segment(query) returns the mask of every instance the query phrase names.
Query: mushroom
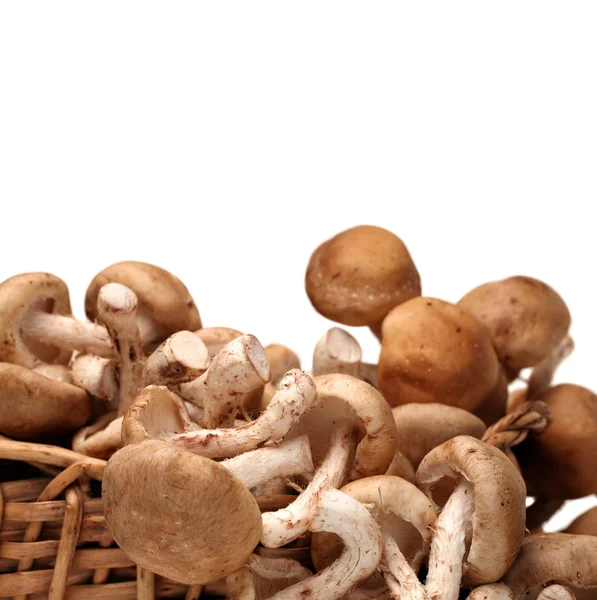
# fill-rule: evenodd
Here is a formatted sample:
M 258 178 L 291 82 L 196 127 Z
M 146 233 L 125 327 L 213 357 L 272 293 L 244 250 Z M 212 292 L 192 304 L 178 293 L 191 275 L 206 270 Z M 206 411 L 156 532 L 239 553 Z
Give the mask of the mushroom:
M 261 533 L 261 517 L 259 507 L 249 491 L 225 467 L 214 461 L 187 452 L 166 441 L 150 440 L 138 444 L 128 445 L 114 454 L 108 462 L 104 474 L 102 492 L 106 522 L 111 535 L 126 555 L 141 567 L 159 575 L 187 584 L 207 583 L 234 572 L 244 565 L 258 543 Z
M 270 600 L 303 600 L 307 598 L 324 598 L 328 600 L 335 600 L 341 598 L 363 580 L 370 576 L 378 565 L 381 555 L 381 535 L 378 525 L 363 505 L 346 494 L 335 489 L 325 489 L 318 498 L 310 526 L 311 532 L 327 532 L 337 534 L 344 544 L 344 550 L 336 561 L 312 577 L 301 581 L 272 596 Z
M 393 459 L 385 474 L 400 477 L 412 483 L 415 481 L 415 470 L 409 459 L 397 448 Z
M 203 424 L 205 428 L 228 427 L 233 425 L 236 415 L 245 395 L 263 386 L 270 378 L 269 364 L 263 348 L 257 338 L 251 335 L 243 335 L 227 343 L 212 360 L 208 368 L 202 376 L 189 383 L 181 385 L 179 390 L 182 397 L 194 404 L 204 409 Z
M 511 589 L 506 585 L 502 583 L 492 583 L 479 586 L 472 590 L 468 596 L 467 600 L 514 600 L 514 599 Z
M 193 333 L 204 343 L 208 350 L 210 357 L 211 358 L 215 357 L 222 349 L 226 344 L 243 335 L 240 331 L 231 328 L 223 327 L 211 327 L 209 328 L 203 328 L 196 331 Z
M 411 402 L 422 403 L 436 402 L 474 411 L 495 386 L 498 378 L 499 364 L 485 328 L 475 317 L 456 306 L 433 298 L 418 297 L 408 301 L 393 309 L 384 320 L 382 328 L 383 339 L 378 372 L 380 390 L 388 402 L 393 406 Z
M 571 384 L 562 384 L 550 388 L 535 398 L 545 403 L 551 412 L 551 424 L 543 434 L 533 437 L 526 443 L 517 448 L 516 455 L 521 467 L 531 495 L 559 501 L 583 497 L 597 492 L 597 474 L 594 467 L 597 457 L 597 396 L 584 387 Z
M 553 582 L 557 582 L 578 590 L 591 590 L 594 596 L 597 591 L 597 538 L 592 536 L 556 533 L 535 534 L 525 538 L 516 560 L 504 577 L 502 581 L 511 588 L 515 600 L 522 599 L 526 594 Z
M 571 355 L 575 346 L 573 339 L 567 334 L 557 347 L 553 350 L 549 356 L 532 369 L 528 382 L 528 387 L 527 394 L 530 400 L 544 391 L 549 388 L 555 375 L 557 369 L 563 361 Z
M 270 366 L 270 380 L 265 384 L 261 398 L 259 398 L 259 406 L 260 410 L 264 410 L 274 396 L 280 381 L 287 372 L 293 369 L 300 369 L 301 365 L 300 360 L 297 354 L 285 345 L 274 343 L 266 346 L 264 350 Z
M 413 468 L 417 469 L 421 461 L 432 449 L 450 439 L 460 435 L 468 435 L 480 439 L 486 428 L 485 424 L 479 418 L 465 410 L 452 406 L 437 403 L 423 404 L 410 403 L 392 408 L 393 417 L 395 421 L 398 451 L 402 453 L 410 462 Z
M 247 560 L 247 566 L 230 575 L 226 578 L 227 594 L 227 600 L 266 600 L 295 583 L 305 580 L 313 575 L 311 571 L 293 559 L 279 558 L 268 558 L 254 554 Z
M 486 283 L 470 291 L 458 302 L 458 306 L 475 315 L 486 327 L 501 362 L 514 371 L 537 365 L 549 357 L 552 352 L 556 350 L 566 335 L 570 326 L 571 318 L 567 306 L 555 290 L 542 281 L 524 276 L 515 276 L 503 280 Z
M 277 393 L 267 408 L 256 420 L 239 427 L 212 430 L 204 429 L 181 433 L 168 437 L 173 443 L 193 452 L 211 458 L 222 458 L 233 457 L 240 453 L 255 449 L 268 442 L 274 443 L 282 441 L 292 427 L 300 418 L 303 413 L 314 405 L 316 397 L 315 387 L 310 377 L 298 370 L 291 370 L 281 381 Z M 125 427 L 129 417 L 127 414 L 123 427 Z
M 433 449 L 420 463 L 416 476 L 417 485 L 438 505 L 443 507 L 437 519 L 431 545 L 426 590 L 429 598 L 440 597 L 450 600 L 457 600 L 461 581 L 466 587 L 498 581 L 507 571 L 518 553 L 525 531 L 525 510 L 526 490 L 522 477 L 502 451 L 470 436 L 458 436 Z
M 56 381 L 73 384 L 73 376 L 71 371 L 67 366 L 59 364 L 48 364 L 44 363 L 37 366 L 32 369 L 33 371 Z
M 31 368 L 43 363 L 67 364 L 74 350 L 93 353 L 101 356 L 112 357 L 114 353 L 109 336 L 104 327 L 95 324 L 78 320 L 72 317 L 68 288 L 62 280 L 50 273 L 25 273 L 9 278 L 0 285 L 0 360 Z
M 346 331 L 337 327 L 328 330 L 324 336 L 319 340 L 315 348 L 313 358 L 313 372 L 315 376 L 336 373 L 348 374 L 360 378 L 377 388 L 377 365 L 362 362 L 362 352 L 361 347 L 357 340 Z
M 560 584 L 552 584 L 542 590 L 538 595 L 537 600 L 575 600 L 575 595 L 570 588 Z
M 137 319 L 143 345 L 146 348 L 157 345 L 169 336 L 181 330 L 195 331 L 202 327 L 199 312 L 188 290 L 182 282 L 171 273 L 157 266 L 141 262 L 125 261 L 111 265 L 96 275 L 89 285 L 85 297 L 85 310 L 88 318 L 93 322 L 99 317 L 97 302 L 100 289 L 107 283 L 119 283 L 131 289 L 136 295 L 139 301 Z
M 317 311 L 328 319 L 350 326 L 369 326 L 378 337 L 381 322 L 393 307 L 421 294 L 421 286 L 419 274 L 405 245 L 398 237 L 383 228 L 372 226 L 358 226 L 342 232 L 320 245 L 311 256 L 305 278 L 307 295 Z
M 368 507 L 376 517 L 380 526 L 385 548 L 387 538 L 391 538 L 399 550 L 397 560 L 406 562 L 416 574 L 427 555 L 434 523 L 436 519 L 436 512 L 428 498 L 412 484 L 398 477 L 383 475 L 364 478 L 350 483 L 341 488 L 342 491 Z M 313 562 L 318 572 L 329 565 L 342 553 L 342 544 L 336 535 L 329 533 L 315 533 L 312 538 L 311 547 Z M 360 585 L 360 589 L 366 588 L 368 596 L 374 592 L 381 593 L 387 586 L 379 573 Z M 382 562 L 389 557 L 383 556 Z
M 495 423 L 507 413 L 507 406 L 509 397 L 508 382 L 508 377 L 504 368 L 500 366 L 497 380 L 495 386 L 482 401 L 480 405 L 475 409 L 474 414 L 480 418 L 487 426 L 491 425 Z
M 55 380 L 18 365 L 7 363 L 0 363 L 0 434 L 21 440 L 37 440 L 71 433 L 84 425 L 91 413 L 91 403 L 88 394 L 83 390 L 71 384 Z
M 308 435 L 315 464 L 319 464 L 314 476 L 305 489 L 294 502 L 281 510 L 263 514 L 263 534 L 261 542 L 264 546 L 277 548 L 288 543 L 308 530 L 317 497 L 326 489 L 340 487 L 347 476 L 352 480 L 371 475 L 386 473 L 394 455 L 396 443 L 395 428 L 390 409 L 381 396 L 372 386 L 349 375 L 331 374 L 314 378 L 317 391 L 317 404 L 304 414 L 293 429 L 291 436 Z M 360 430 L 358 447 L 355 438 L 355 430 Z
M 597 506 L 590 509 L 576 518 L 564 531 L 564 533 L 590 535 L 597 536 Z

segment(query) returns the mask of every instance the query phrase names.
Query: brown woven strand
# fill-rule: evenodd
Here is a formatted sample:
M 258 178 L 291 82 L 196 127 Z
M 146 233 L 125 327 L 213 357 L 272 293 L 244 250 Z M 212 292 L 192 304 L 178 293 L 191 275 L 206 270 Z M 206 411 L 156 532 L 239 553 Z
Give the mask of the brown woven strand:
M 517 445 L 525 440 L 529 433 L 540 434 L 548 427 L 551 419 L 551 414 L 547 405 L 540 401 L 530 401 L 522 404 L 515 410 L 505 416 L 492 426 L 487 429 L 481 440 L 504 451 Z

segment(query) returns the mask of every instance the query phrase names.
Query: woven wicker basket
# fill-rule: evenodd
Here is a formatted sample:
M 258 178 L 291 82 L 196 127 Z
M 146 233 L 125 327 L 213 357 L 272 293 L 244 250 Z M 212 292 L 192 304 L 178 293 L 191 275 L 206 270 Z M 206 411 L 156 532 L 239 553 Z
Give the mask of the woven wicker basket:
M 153 576 L 138 568 L 114 543 L 106 527 L 99 485 L 106 461 L 89 458 L 59 447 L 0 439 L 0 458 L 10 462 L 4 463 L 3 479 L 10 477 L 11 481 L 0 483 L 0 598 L 14 598 L 21 600 L 52 599 L 110 600 L 168 598 L 196 599 L 219 590 L 202 590 L 200 586 L 188 586 Z

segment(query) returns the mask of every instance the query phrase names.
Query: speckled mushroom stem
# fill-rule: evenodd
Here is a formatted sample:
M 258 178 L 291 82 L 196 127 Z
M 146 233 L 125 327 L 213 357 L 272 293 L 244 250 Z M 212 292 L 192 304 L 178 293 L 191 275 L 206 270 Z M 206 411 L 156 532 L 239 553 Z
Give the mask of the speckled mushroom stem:
M 288 507 L 272 512 L 262 513 L 262 523 L 263 529 L 261 543 L 265 546 L 271 548 L 281 547 L 295 539 L 307 531 L 316 512 L 320 495 L 327 489 L 340 487 L 349 469 L 349 459 L 354 448 L 353 429 L 353 423 L 337 423 L 331 434 L 330 446 L 324 459 L 305 490 Z
M 266 442 L 275 443 L 281 441 L 300 418 L 303 413 L 313 406 L 316 400 L 316 388 L 310 377 L 299 370 L 292 370 L 282 380 L 276 394 L 267 408 L 257 419 L 241 427 L 226 429 L 206 429 L 179 434 L 172 437 L 172 442 L 183 447 L 192 452 L 210 458 L 227 458 L 257 448 Z
M 302 436 L 295 439 L 284 442 L 280 445 L 262 448 L 241 454 L 239 456 L 222 461 L 220 464 L 232 472 L 247 488 L 251 489 L 276 477 L 284 477 L 314 471 L 308 436 Z
M 575 345 L 571 336 L 567 335 L 562 340 L 558 346 L 554 349 L 550 355 L 535 367 L 534 367 L 528 380 L 527 398 L 532 399 L 545 390 L 550 386 L 554 376 L 561 363 L 569 357 L 574 350 Z
M 417 576 L 400 550 L 394 538 L 388 531 L 384 531 L 383 524 L 381 530 L 382 536 L 383 550 L 381 566 L 384 577 L 392 598 L 396 600 L 427 600 L 425 589 L 419 580 Z
M 307 598 L 324 598 L 334 600 L 341 598 L 361 581 L 370 576 L 378 566 L 382 550 L 381 533 L 375 520 L 361 503 L 336 489 L 327 489 L 320 493 L 310 528 L 312 532 L 323 531 L 338 534 L 344 544 L 344 550 L 338 559 L 312 577 L 299 582 L 272 596 L 270 600 L 303 600 Z
M 113 401 L 118 395 L 118 362 L 114 360 L 90 354 L 81 354 L 74 359 L 71 364 L 71 371 L 74 384 L 86 390 L 91 394 L 96 397 L 109 402 Z
M 39 311 L 29 311 L 19 322 L 20 331 L 40 343 L 54 346 L 68 350 L 76 350 L 86 353 L 91 353 L 108 358 L 114 357 L 115 353 L 107 329 L 100 325 L 85 321 L 80 321 L 72 317 Z
M 220 427 L 232 427 L 238 410 L 245 395 L 263 386 L 270 378 L 269 364 L 263 348 L 257 338 L 251 335 L 242 335 L 228 343 L 213 359 L 206 372 L 196 380 L 180 386 L 180 394 L 183 398 L 204 409 L 203 426 L 209 429 Z
M 97 303 L 99 316 L 106 326 L 118 354 L 119 360 L 119 414 L 125 414 L 142 385 L 143 380 L 144 356 L 136 317 L 138 305 L 137 298 L 133 291 L 125 286 L 115 283 L 110 283 L 103 286 L 100 290 Z
M 465 553 L 469 525 L 473 516 L 475 504 L 473 488 L 470 482 L 463 480 L 455 489 L 440 514 L 435 524 L 435 532 L 432 539 L 429 560 L 429 569 L 425 587 L 428 600 L 458 600 L 462 575 L 462 566 Z

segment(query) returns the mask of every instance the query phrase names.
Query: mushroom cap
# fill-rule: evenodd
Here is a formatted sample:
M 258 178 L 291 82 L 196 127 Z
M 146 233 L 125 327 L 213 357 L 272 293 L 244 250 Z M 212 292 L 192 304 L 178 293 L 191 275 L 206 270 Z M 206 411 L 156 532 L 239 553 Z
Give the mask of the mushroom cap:
M 91 401 L 87 392 L 71 384 L 54 380 L 29 369 L 9 363 L 0 363 L 0 433 L 18 440 L 37 440 L 71 433 L 83 426 L 91 415 Z
M 472 313 L 487 327 L 491 339 L 501 362 L 516 370 L 536 365 L 547 357 L 566 335 L 570 326 L 571 318 L 568 308 L 556 291 L 542 281 L 524 276 L 516 276 L 501 280 L 486 283 L 470 291 L 458 302 L 458 306 Z
M 495 386 L 499 372 L 499 364 L 486 330 L 476 318 L 453 304 L 432 298 L 419 297 L 408 301 L 393 309 L 384 320 L 382 326 L 382 348 L 379 360 L 379 388 L 388 402 L 394 406 L 411 402 L 425 403 L 438 402 L 474 411 Z
M 371 504 L 381 509 L 378 516 L 383 528 L 388 530 L 409 563 L 417 572 L 423 560 L 427 554 L 436 517 L 436 511 L 428 497 L 414 485 L 399 477 L 384 475 L 364 478 L 347 484 L 340 490 L 364 504 Z M 344 546 L 337 535 L 325 532 L 317 532 L 312 535 L 311 550 L 314 567 L 319 571 L 333 563 L 340 555 Z
M 168 439 L 177 434 L 192 431 L 197 428 L 190 417 L 184 401 L 165 386 L 150 385 L 143 389 L 136 397 L 132 405 L 124 417 L 122 428 L 122 439 L 125 444 L 132 444 L 151 439 Z
M 199 329 L 193 333 L 201 339 L 207 348 L 211 358 L 215 357 L 226 344 L 243 335 L 243 333 L 234 329 L 226 327 L 211 327 Z
M 414 484 L 415 478 L 415 469 L 410 461 L 401 451 L 397 449 L 393 459 L 385 474 L 388 475 L 400 477 Z
M 595 467 L 597 460 L 597 395 L 582 386 L 570 384 L 561 384 L 548 389 L 534 398 L 543 402 L 550 408 L 552 420 L 550 426 L 540 435 L 532 436 L 523 444 L 516 448 L 516 454 L 529 488 L 533 493 L 564 499 L 572 499 L 585 496 L 597 492 L 597 471 Z
M 98 319 L 97 302 L 99 291 L 106 283 L 119 283 L 131 289 L 137 296 L 139 303 L 139 311 L 148 314 L 161 336 L 160 342 L 172 334 L 182 330 L 194 331 L 201 328 L 201 321 L 198 309 L 185 285 L 173 274 L 157 266 L 137 261 L 123 261 L 112 265 L 97 274 L 89 285 L 85 298 L 85 310 L 88 318 L 93 321 Z
M 0 360 L 31 368 L 43 363 L 67 364 L 71 356 L 71 351 L 41 343 L 20 331 L 19 323 L 22 317 L 31 310 L 63 315 L 71 315 L 71 309 L 68 288 L 64 281 L 50 273 L 23 273 L 10 278 L 0 284 Z
M 244 565 L 258 543 L 261 535 L 261 517 L 258 505 L 248 490 L 227 469 L 216 462 L 188 452 L 165 441 L 150 440 L 127 446 L 120 450 L 108 461 L 103 478 L 102 494 L 107 525 L 116 542 L 130 559 L 150 571 L 179 582 L 190 584 L 208 583 L 230 574 Z
M 439 403 L 421 404 L 412 403 L 394 407 L 392 411 L 397 431 L 398 448 L 410 461 L 415 470 L 422 460 L 432 449 L 450 439 L 460 435 L 468 435 L 480 439 L 486 429 L 486 425 L 480 418 L 465 410 L 455 407 Z
M 532 534 L 525 538 L 517 558 L 513 565 L 503 578 L 503 582 L 511 588 L 515 599 L 522 598 L 527 590 L 553 582 L 563 583 L 572 587 L 584 589 L 597 587 L 597 537 L 585 535 L 572 535 L 561 533 Z
M 579 516 L 565 529 L 564 533 L 573 534 L 577 534 L 597 536 L 597 505 Z
M 360 430 L 361 438 L 357 448 L 354 464 L 350 478 L 354 479 L 374 475 L 383 475 L 391 464 L 396 448 L 396 430 L 394 420 L 389 406 L 378 391 L 369 384 L 352 376 L 343 374 L 328 374 L 313 378 L 317 391 L 317 404 L 303 415 L 292 431 L 292 436 L 309 435 L 314 463 L 319 464 L 328 450 L 330 439 L 330 429 L 337 421 L 352 420 Z
M 306 291 L 311 302 L 318 312 L 329 319 L 346 325 L 361 326 L 379 323 L 392 308 L 405 301 L 421 294 L 421 286 L 419 274 L 405 245 L 398 237 L 383 228 L 365 225 L 352 228 L 342 232 L 320 245 L 311 256 L 306 273 Z
M 505 454 L 496 448 L 469 436 L 458 436 L 433 449 L 422 461 L 416 473 L 417 486 L 421 489 L 438 505 L 443 505 L 458 482 L 464 478 L 473 484 L 475 508 L 472 519 L 472 536 L 469 548 L 463 563 L 463 585 L 471 586 L 495 582 L 503 576 L 516 558 L 525 533 L 525 518 L 526 488 L 521 476 Z

